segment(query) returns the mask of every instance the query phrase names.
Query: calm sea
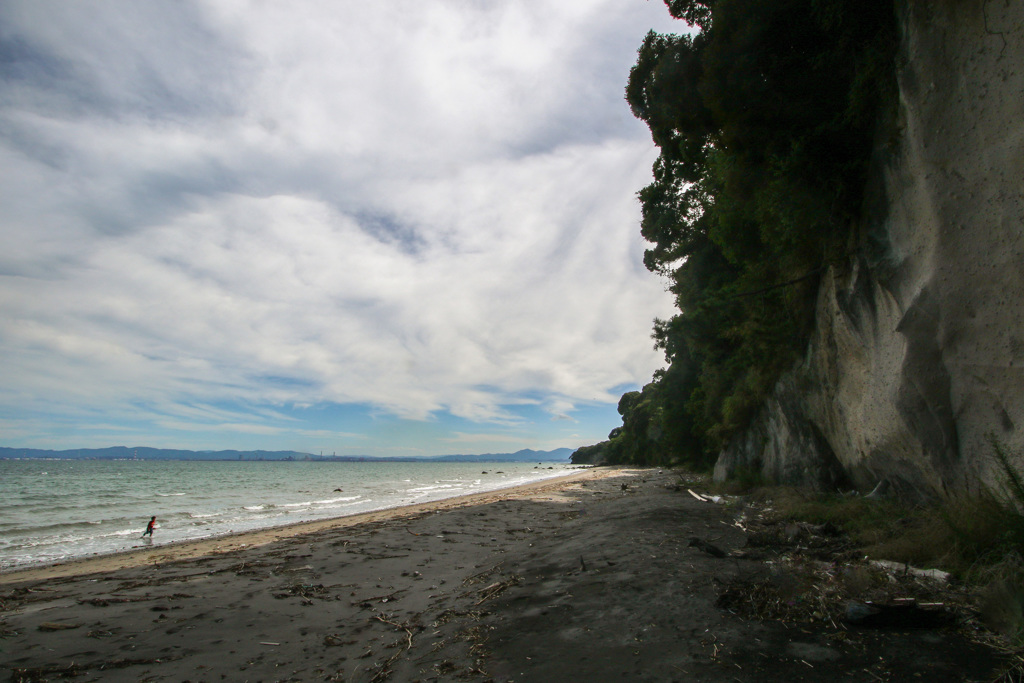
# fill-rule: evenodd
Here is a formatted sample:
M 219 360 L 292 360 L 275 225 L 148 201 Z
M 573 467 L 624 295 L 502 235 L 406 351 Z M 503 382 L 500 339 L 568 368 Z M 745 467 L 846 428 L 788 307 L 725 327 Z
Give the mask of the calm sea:
M 567 473 L 573 467 L 563 464 L 382 462 L 354 463 L 296 462 L 251 462 L 11 460 L 0 462 L 0 571 L 125 550 L 141 545 L 140 536 L 151 516 L 156 514 L 158 525 L 152 545 L 347 515 L 514 486 Z

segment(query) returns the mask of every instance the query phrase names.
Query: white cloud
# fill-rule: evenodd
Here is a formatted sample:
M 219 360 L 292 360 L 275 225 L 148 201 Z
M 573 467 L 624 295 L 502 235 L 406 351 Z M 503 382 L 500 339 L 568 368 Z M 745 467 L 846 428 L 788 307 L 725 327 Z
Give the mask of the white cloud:
M 0 49 L 14 56 L 0 86 L 0 199 L 0 351 L 7 360 L 0 404 L 6 410 L 63 411 L 65 415 L 103 413 L 104 424 L 157 417 L 164 427 L 185 430 L 189 424 L 278 434 L 294 417 L 264 406 L 360 403 L 419 420 L 441 410 L 474 421 L 518 424 L 516 406 L 536 405 L 564 418 L 581 402 L 615 402 L 614 387 L 645 381 L 660 361 L 647 340 L 652 317 L 670 312 L 670 299 L 642 266 L 635 191 L 647 182 L 654 153 L 644 128 L 631 120 L 621 94 L 632 55 L 650 24 L 666 12 L 643 1 L 533 2 L 258 3 L 224 1 L 213 3 L 116 3 L 79 9 L 34 2 L 11 3 L 0 14 Z

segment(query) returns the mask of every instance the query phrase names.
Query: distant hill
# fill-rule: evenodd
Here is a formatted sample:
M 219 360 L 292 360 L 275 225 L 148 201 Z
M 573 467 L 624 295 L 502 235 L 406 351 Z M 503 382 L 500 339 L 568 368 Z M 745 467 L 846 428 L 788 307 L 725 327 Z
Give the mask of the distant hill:
M 537 451 L 529 449 L 524 449 L 513 453 L 473 455 L 447 455 L 427 457 L 423 459 L 437 461 L 466 462 L 568 462 L 573 450 L 569 448 L 562 448 L 549 451 Z
M 236 450 L 198 451 L 117 446 L 107 448 L 89 449 L 50 450 L 0 447 L 0 459 L 71 459 L 94 460 L 193 460 L 216 461 L 308 461 L 343 462 L 397 461 L 404 462 L 568 462 L 573 449 L 563 448 L 550 451 L 538 451 L 526 449 L 511 453 L 470 455 L 466 454 L 392 458 L 363 455 L 345 456 L 324 456 L 292 451 L 240 451 Z

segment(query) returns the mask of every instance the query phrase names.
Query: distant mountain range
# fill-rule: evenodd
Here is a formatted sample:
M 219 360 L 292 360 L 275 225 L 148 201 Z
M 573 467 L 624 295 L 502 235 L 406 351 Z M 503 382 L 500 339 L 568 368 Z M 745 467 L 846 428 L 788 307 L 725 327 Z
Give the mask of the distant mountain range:
M 471 455 L 467 454 L 426 456 L 381 457 L 365 455 L 337 456 L 325 456 L 292 451 L 243 451 L 233 450 L 211 451 L 198 451 L 119 446 L 97 449 L 50 450 L 0 447 L 0 459 L 84 459 L 107 460 L 195 460 L 218 461 L 299 461 L 354 462 L 387 461 L 392 462 L 414 462 L 419 461 L 448 462 L 568 462 L 574 449 L 562 448 L 550 451 L 540 451 L 525 449 L 512 453 L 484 454 Z

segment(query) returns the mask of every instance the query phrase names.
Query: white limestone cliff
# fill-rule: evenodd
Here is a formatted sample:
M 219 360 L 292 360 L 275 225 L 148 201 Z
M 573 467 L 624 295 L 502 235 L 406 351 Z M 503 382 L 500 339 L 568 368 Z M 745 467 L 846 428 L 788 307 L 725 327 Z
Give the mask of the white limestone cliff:
M 1023 468 L 1024 438 L 1024 4 L 1013 0 L 905 0 L 901 9 L 902 36 L 898 70 L 900 105 L 898 137 L 879 164 L 863 233 L 865 246 L 843 271 L 831 270 L 823 277 L 816 310 L 816 328 L 802 364 L 782 378 L 752 427 L 720 455 L 714 473 L 719 480 L 743 467 L 758 469 L 775 481 L 826 486 L 849 484 L 867 492 L 881 482 L 921 498 L 999 480 L 988 438 L 995 437 Z

